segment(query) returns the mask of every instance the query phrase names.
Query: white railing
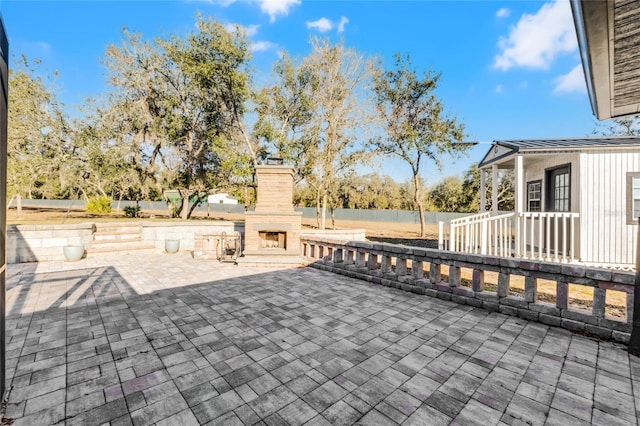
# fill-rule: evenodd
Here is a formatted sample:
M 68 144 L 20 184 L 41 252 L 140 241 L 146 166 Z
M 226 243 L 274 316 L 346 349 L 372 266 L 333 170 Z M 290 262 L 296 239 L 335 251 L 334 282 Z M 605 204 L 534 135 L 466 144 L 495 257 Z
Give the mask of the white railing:
M 514 213 L 508 213 L 495 216 L 491 216 L 489 212 L 488 212 L 451 221 L 449 231 L 449 249 L 453 251 L 490 255 L 503 256 L 510 256 L 512 244 L 512 224 Z
M 578 251 L 579 213 L 561 212 L 524 212 L 517 215 L 516 232 L 515 257 L 558 262 L 574 262 L 578 260 Z
M 468 251 L 476 248 L 474 230 L 477 224 L 482 220 L 490 217 L 490 212 L 485 212 L 478 214 L 469 216 L 458 219 L 451 220 L 449 228 L 448 249 L 454 251 Z M 440 241 L 444 241 L 442 227 L 440 228 Z
M 493 216 L 488 212 L 450 221 L 447 249 L 453 251 L 477 254 L 542 260 L 557 262 L 574 262 L 578 260 L 578 248 L 579 214 L 566 212 L 541 212 L 507 213 Z M 441 224 L 440 235 L 440 248 L 444 248 L 444 230 Z

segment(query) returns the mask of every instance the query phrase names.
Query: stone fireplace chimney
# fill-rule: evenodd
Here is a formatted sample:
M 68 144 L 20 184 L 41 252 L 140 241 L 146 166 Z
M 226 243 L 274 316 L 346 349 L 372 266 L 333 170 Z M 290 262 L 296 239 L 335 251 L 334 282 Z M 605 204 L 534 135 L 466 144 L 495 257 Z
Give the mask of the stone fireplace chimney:
M 262 265 L 297 266 L 301 264 L 300 251 L 301 218 L 302 213 L 293 211 L 293 167 L 281 165 L 256 165 L 257 195 L 255 210 L 245 212 L 245 247 L 242 258 L 238 258 L 238 263 Z

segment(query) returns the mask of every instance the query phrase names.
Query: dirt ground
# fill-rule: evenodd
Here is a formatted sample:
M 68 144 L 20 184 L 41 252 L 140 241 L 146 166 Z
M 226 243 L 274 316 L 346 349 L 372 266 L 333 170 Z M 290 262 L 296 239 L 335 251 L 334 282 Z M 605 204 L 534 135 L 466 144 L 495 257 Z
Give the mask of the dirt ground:
M 426 238 L 420 238 L 420 224 L 337 220 L 334 225 L 329 219 L 327 225 L 329 229 L 365 229 L 367 240 L 430 248 L 437 248 L 438 234 L 438 225 L 427 225 Z M 94 215 L 80 209 L 71 210 L 46 208 L 32 209 L 25 208 L 19 218 L 15 209 L 8 209 L 7 216 L 7 224 L 66 224 L 88 222 L 111 222 L 132 220 L 124 216 L 124 212 L 115 212 L 108 214 Z M 572 308 L 590 310 L 593 298 L 593 288 L 578 285 L 569 285 L 569 303 Z M 608 290 L 607 294 L 606 315 L 618 318 L 626 318 L 626 293 Z M 556 283 L 552 281 L 538 280 L 538 300 L 555 304 Z M 193 220 L 225 220 L 244 221 L 243 215 L 231 213 L 214 213 L 209 218 L 205 212 L 197 212 Z M 141 220 L 172 220 L 167 211 L 156 211 L 142 210 Z M 518 295 L 524 294 L 524 277 L 512 277 L 510 288 L 511 294 Z M 485 289 L 494 291 L 497 287 L 498 273 L 485 272 Z M 470 286 L 472 274 L 471 269 L 462 269 L 463 285 Z M 317 227 L 316 219 L 303 219 L 303 227 L 311 229 Z M 445 266 L 442 273 L 446 276 L 448 272 Z

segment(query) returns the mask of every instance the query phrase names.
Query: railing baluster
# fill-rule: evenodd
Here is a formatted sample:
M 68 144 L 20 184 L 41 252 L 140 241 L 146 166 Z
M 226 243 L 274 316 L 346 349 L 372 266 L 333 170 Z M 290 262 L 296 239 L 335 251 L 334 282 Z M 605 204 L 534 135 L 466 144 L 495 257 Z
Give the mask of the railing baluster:
M 555 253 L 554 254 L 554 258 L 557 263 L 559 259 L 558 254 L 559 250 L 558 249 L 558 216 L 554 214 L 554 245 L 553 245 Z
M 522 217 L 523 232 L 522 233 L 522 250 L 521 257 L 527 257 L 527 216 L 525 213 Z
M 572 214 L 571 221 L 571 237 L 570 258 L 571 263 L 575 260 L 576 256 L 575 257 L 576 246 L 575 241 L 576 243 L 575 228 L 576 216 Z
M 538 246 L 538 259 L 542 259 L 543 255 L 543 229 L 542 222 L 543 222 L 541 217 L 539 217 L 537 221 L 538 225 L 538 242 L 537 240 Z
M 516 242 L 516 257 L 520 257 L 520 233 L 521 219 L 522 215 L 518 214 L 515 221 L 516 223 L 515 230 L 516 228 L 515 244 Z
M 562 248 L 563 246 L 562 256 L 561 260 L 566 263 L 568 258 L 567 255 L 567 226 L 568 224 L 566 215 L 563 214 L 561 217 L 562 227 L 561 225 L 562 231 Z
M 545 230 L 546 236 L 545 240 L 546 252 L 546 260 L 551 260 L 550 247 L 551 246 L 550 241 L 551 243 L 550 236 L 550 216 L 546 215 L 545 216 Z

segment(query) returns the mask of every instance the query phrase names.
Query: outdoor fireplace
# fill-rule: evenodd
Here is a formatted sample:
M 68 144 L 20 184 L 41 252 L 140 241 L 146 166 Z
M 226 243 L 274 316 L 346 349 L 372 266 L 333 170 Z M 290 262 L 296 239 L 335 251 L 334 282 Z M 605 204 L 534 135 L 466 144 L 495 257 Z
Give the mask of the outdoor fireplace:
M 293 210 L 293 169 L 285 164 L 269 164 L 256 166 L 257 194 L 255 210 L 245 212 L 245 239 L 243 257 L 238 259 L 238 263 L 253 264 L 270 264 L 298 266 L 301 262 L 300 253 L 301 213 Z

